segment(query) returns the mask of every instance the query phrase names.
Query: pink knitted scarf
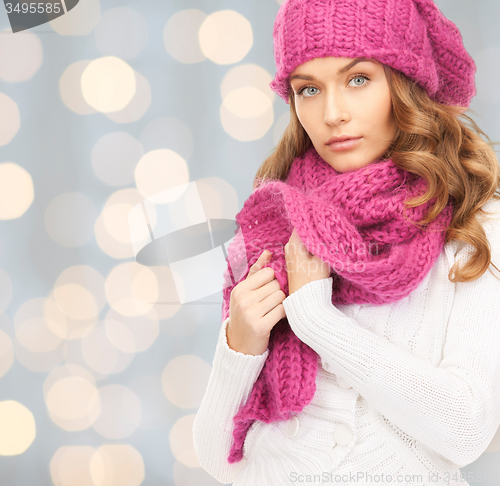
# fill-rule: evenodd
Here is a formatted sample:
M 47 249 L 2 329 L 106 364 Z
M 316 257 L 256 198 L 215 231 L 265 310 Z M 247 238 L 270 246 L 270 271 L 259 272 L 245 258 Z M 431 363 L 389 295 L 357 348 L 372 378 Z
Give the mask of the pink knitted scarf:
M 283 291 L 288 296 L 288 283 L 284 248 L 294 227 L 308 251 L 329 263 L 333 276 L 332 304 L 364 303 L 381 304 L 400 300 L 417 287 L 436 261 L 445 242 L 445 232 L 451 221 L 453 210 L 451 200 L 437 218 L 423 229 L 409 222 L 405 215 L 412 221 L 421 221 L 435 200 L 414 208 L 405 208 L 404 200 L 425 192 L 427 185 L 425 179 L 397 167 L 391 159 L 380 159 L 355 171 L 339 173 L 320 157 L 312 145 L 303 155 L 293 160 L 286 182 L 275 180 L 267 181 L 254 190 L 236 217 L 238 230 L 228 249 L 228 266 L 224 274 L 223 304 L 222 313 L 223 321 L 229 316 L 230 293 L 236 284 L 247 277 L 250 268 L 265 248 L 272 252 L 270 264 Z M 233 443 L 228 458 L 229 463 L 238 462 L 243 456 L 243 446 L 247 432 L 256 419 L 269 423 L 290 418 L 292 412 L 300 412 L 312 399 L 316 390 L 317 353 L 297 338 L 285 317 L 272 328 L 268 347 L 269 354 L 248 398 L 234 417 Z

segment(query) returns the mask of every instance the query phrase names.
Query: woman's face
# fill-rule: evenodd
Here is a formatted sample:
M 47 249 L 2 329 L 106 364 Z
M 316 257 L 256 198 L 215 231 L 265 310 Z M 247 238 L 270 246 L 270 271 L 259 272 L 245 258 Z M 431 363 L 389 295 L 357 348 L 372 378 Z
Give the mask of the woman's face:
M 368 165 L 382 156 L 396 136 L 397 128 L 393 117 L 390 92 L 383 65 L 368 61 L 363 61 L 345 70 L 355 59 L 344 57 L 327 57 L 313 59 L 297 67 L 291 74 L 290 81 L 292 87 L 297 116 L 319 155 L 338 172 L 352 171 Z M 343 147 L 338 143 L 330 145 L 326 144 L 331 138 L 344 136 L 360 139 L 351 146 Z

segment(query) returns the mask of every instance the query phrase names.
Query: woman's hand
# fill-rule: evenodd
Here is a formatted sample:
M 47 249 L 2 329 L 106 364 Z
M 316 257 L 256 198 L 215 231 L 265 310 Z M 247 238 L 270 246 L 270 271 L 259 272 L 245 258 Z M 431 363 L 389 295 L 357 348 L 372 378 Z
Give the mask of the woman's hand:
M 313 255 L 308 252 L 305 246 L 294 228 L 290 238 L 284 248 L 287 270 L 288 278 L 289 296 L 304 285 L 312 281 L 330 277 L 331 271 L 329 265 L 318 257 Z
M 274 270 L 270 267 L 263 268 L 270 260 L 271 252 L 263 252 L 255 263 L 251 266 L 247 277 L 236 285 L 232 290 L 230 296 L 230 317 L 226 333 L 228 346 L 235 351 L 250 355 L 261 355 L 266 351 L 269 342 L 271 329 L 286 315 L 282 303 L 286 296 L 282 290 L 278 281 L 275 277 Z

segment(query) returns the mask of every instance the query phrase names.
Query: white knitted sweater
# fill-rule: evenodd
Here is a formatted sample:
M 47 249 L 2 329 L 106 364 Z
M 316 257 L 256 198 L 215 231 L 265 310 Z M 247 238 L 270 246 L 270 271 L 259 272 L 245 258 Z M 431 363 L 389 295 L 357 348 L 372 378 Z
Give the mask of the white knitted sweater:
M 459 469 L 475 461 L 488 447 L 500 424 L 500 281 L 489 270 L 473 282 L 453 284 L 447 279 L 448 272 L 455 260 L 466 261 L 473 248 L 460 242 L 452 241 L 445 245 L 438 260 L 417 289 L 398 302 L 381 305 L 365 304 L 331 305 L 332 277 L 311 282 L 286 298 L 283 303 L 290 326 L 297 336 L 319 354 L 315 396 L 307 406 L 288 421 L 267 424 L 258 420 L 252 425 L 245 440 L 243 461 L 229 464 L 227 458 L 232 440 L 233 417 L 249 395 L 269 353 L 255 356 L 236 352 L 227 346 L 226 329 L 229 318 L 222 323 L 207 389 L 193 425 L 194 446 L 201 466 L 218 481 L 236 486 L 347 485 L 468 486 Z M 485 209 L 496 214 L 484 226 L 492 251 L 492 260 L 500 269 L 500 202 L 490 201 Z

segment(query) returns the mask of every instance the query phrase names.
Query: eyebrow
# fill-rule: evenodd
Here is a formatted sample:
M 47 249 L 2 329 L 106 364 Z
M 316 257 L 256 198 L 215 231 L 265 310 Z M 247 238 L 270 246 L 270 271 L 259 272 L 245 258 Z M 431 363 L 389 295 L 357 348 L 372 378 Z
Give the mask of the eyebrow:
M 360 57 L 355 59 L 351 62 L 337 71 L 337 75 L 340 75 L 348 71 L 357 64 L 361 62 L 369 62 L 373 63 L 373 61 L 369 59 L 364 57 Z M 311 81 L 315 80 L 315 78 L 311 76 L 304 74 L 294 74 L 290 79 L 290 81 L 296 79 L 310 80 Z

